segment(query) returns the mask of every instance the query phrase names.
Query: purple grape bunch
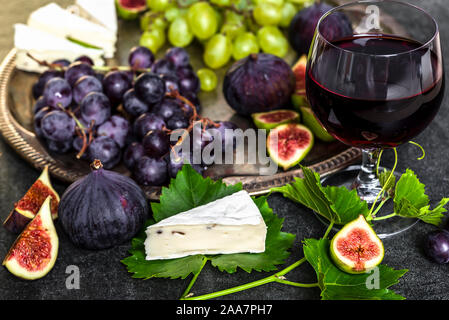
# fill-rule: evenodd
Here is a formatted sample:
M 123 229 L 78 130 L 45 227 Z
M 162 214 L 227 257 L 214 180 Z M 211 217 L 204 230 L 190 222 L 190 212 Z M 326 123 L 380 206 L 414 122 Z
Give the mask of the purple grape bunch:
M 189 127 L 193 112 L 192 107 L 180 100 L 167 95 L 176 91 L 189 100 L 196 107 L 196 112 L 200 113 L 199 88 L 199 80 L 191 65 L 188 53 L 182 48 L 172 48 L 158 61 L 150 50 L 144 47 L 135 47 L 130 50 L 128 59 L 129 71 L 115 69 L 108 72 L 97 72 L 92 60 L 85 56 L 80 57 L 74 61 L 58 60 L 52 63 L 58 67 L 43 73 L 33 87 L 32 94 L 35 100 L 33 108 L 35 133 L 46 144 L 49 151 L 59 153 L 76 152 L 80 158 L 91 162 L 96 159 L 101 160 L 105 169 L 110 169 L 122 163 L 131 171 L 135 180 L 142 185 L 159 186 L 168 183 L 169 179 L 175 176 L 185 162 L 190 163 L 201 174 L 206 166 L 202 163 L 194 165 L 192 152 L 171 157 L 172 143 L 169 138 L 169 130 L 184 129 Z M 212 140 L 206 133 L 200 136 L 201 141 L 191 142 L 192 145 L 206 146 Z

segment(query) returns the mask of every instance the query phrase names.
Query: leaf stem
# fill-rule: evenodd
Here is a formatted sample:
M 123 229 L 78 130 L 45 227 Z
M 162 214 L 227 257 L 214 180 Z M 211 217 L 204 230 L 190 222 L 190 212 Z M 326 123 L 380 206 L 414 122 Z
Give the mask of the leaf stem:
M 391 218 L 397 215 L 396 213 L 394 213 L 384 216 L 374 218 L 373 221 L 377 221 L 384 220 Z
M 394 165 L 387 180 L 384 184 L 381 190 L 377 195 L 374 201 L 368 214 L 369 220 L 372 220 L 372 218 L 375 214 L 373 214 L 373 212 L 375 208 L 379 198 L 385 191 L 388 184 L 394 173 L 397 166 L 398 160 L 397 149 L 395 148 L 393 148 L 394 153 L 395 157 Z M 381 206 L 383 205 L 383 202 L 382 202 L 378 205 Z M 376 214 L 379 210 L 375 210 Z
M 204 257 L 203 262 L 200 268 L 197 273 L 194 274 L 189 284 L 182 295 L 180 299 L 182 300 L 183 299 L 188 295 L 190 291 L 197 279 L 202 270 L 209 259 L 206 257 Z
M 262 279 L 245 284 L 227 289 L 203 295 L 194 297 L 190 297 L 186 298 L 184 294 L 181 298 L 181 300 L 205 300 L 219 297 L 242 291 L 259 286 L 269 283 L 273 282 L 277 282 L 289 285 L 300 287 L 306 287 L 306 288 L 319 286 L 317 283 L 310 284 L 306 284 L 294 282 L 289 281 L 282 279 L 283 275 L 284 275 L 299 266 L 307 260 L 303 258 L 293 264 L 278 272 L 272 275 Z
M 334 225 L 334 221 L 331 221 L 323 237 L 323 238 L 327 238 L 328 235 L 332 229 Z

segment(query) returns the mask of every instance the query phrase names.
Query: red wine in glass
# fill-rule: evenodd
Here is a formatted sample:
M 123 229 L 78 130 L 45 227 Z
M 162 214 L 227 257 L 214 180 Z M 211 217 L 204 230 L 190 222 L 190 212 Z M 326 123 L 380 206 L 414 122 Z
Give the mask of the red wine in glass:
M 359 34 L 333 41 L 320 56 L 320 63 L 306 72 L 306 83 L 308 98 L 318 119 L 328 131 L 343 143 L 356 147 L 370 149 L 395 147 L 410 140 L 426 128 L 435 116 L 440 106 L 444 93 L 444 77 L 438 57 L 428 48 L 423 48 L 421 43 L 404 38 L 381 34 Z M 366 59 L 366 55 L 379 55 L 374 59 Z M 339 70 L 335 72 L 336 64 Z

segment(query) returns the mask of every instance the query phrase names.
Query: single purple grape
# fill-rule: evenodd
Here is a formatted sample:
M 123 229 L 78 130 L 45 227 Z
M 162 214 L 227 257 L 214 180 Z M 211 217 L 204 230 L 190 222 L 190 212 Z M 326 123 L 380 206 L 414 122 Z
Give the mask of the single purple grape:
M 167 123 L 167 128 L 171 130 L 184 129 L 186 129 L 189 125 L 189 120 L 187 117 L 180 115 L 176 115 L 168 120 Z
M 183 48 L 178 47 L 169 48 L 165 55 L 166 59 L 167 59 L 173 63 L 173 64 L 176 68 L 183 67 L 188 67 L 190 64 L 190 59 L 189 55 L 185 49 Z
M 111 115 L 111 105 L 109 100 L 107 96 L 102 93 L 98 92 L 92 92 L 87 95 L 81 102 L 80 107 L 81 116 L 84 121 L 89 124 L 93 120 L 95 121 L 95 125 L 99 126 L 109 119 Z
M 110 119 L 98 127 L 97 132 L 97 136 L 107 136 L 111 138 L 122 148 L 125 146 L 126 140 L 129 130 L 130 126 L 128 120 L 120 116 L 113 115 Z
M 42 96 L 36 100 L 36 101 L 33 107 L 33 114 L 35 114 L 43 108 L 47 106 L 47 103 L 44 97 Z
M 66 153 L 72 149 L 72 140 L 60 141 L 56 141 L 47 139 L 47 146 L 50 151 L 57 153 L 62 154 Z
M 39 137 L 43 137 L 43 135 L 41 127 L 41 121 L 44 116 L 55 109 L 52 108 L 47 106 L 35 113 L 33 122 L 34 124 L 34 128 L 35 134 Z
M 199 92 L 200 88 L 200 82 L 198 77 L 192 72 L 192 74 L 183 78 L 180 79 L 178 83 L 181 94 L 189 93 L 193 93 L 196 94 Z
M 444 230 L 439 230 L 429 233 L 426 238 L 424 246 L 424 250 L 428 257 L 435 262 L 442 264 L 449 262 L 449 232 Z
M 160 102 L 164 97 L 166 92 L 165 88 L 165 84 L 164 80 L 157 75 L 153 73 L 143 73 L 136 79 L 134 87 L 136 94 L 138 98 L 146 103 L 151 106 L 156 104 Z
M 123 107 L 128 114 L 134 117 L 137 117 L 144 113 L 148 112 L 149 110 L 149 106 L 144 102 L 138 98 L 136 94 L 134 89 L 132 88 L 127 91 L 124 95 L 123 100 Z
M 62 78 L 53 78 L 49 80 L 45 86 L 43 94 L 44 98 L 48 105 L 54 108 L 58 108 L 60 107 L 67 108 L 72 102 L 72 88 L 66 80 Z
M 40 76 L 37 82 L 33 85 L 32 90 L 32 94 L 34 98 L 34 99 L 38 99 L 39 97 L 43 95 L 44 88 L 48 81 L 54 78 L 61 78 L 65 77 L 63 72 L 58 70 L 51 69 L 43 72 Z
M 69 116 L 68 114 L 63 111 L 56 110 L 48 113 L 43 117 L 40 123 L 43 137 L 52 140 L 61 142 L 71 140 L 75 133 L 75 129 L 76 125 L 74 119 Z
M 133 170 L 134 167 L 137 161 L 145 155 L 145 152 L 143 147 L 141 143 L 136 142 L 132 142 L 134 143 L 129 144 L 125 151 L 123 155 L 123 161 L 125 165 L 129 170 Z
M 88 156 L 90 161 L 97 159 L 101 161 L 105 169 L 111 169 L 119 163 L 121 159 L 121 149 L 115 141 L 109 137 L 105 136 L 99 136 L 93 140 L 89 146 L 88 151 Z
M 155 114 L 149 113 L 144 113 L 136 119 L 133 125 L 133 130 L 134 134 L 138 139 L 142 139 L 149 131 L 156 130 L 162 130 L 166 125 L 166 124 L 162 117 Z
M 76 61 L 78 62 L 73 62 L 67 69 L 65 72 L 65 78 L 71 86 L 74 86 L 78 79 L 86 75 L 90 75 L 94 77 L 95 73 L 91 66 L 87 64 L 80 61 Z
M 134 175 L 138 183 L 142 185 L 149 186 L 160 186 L 166 183 L 168 178 L 167 167 L 167 162 L 163 159 L 156 159 L 145 156 L 137 161 L 134 168 Z
M 153 108 L 152 112 L 162 117 L 166 122 L 171 118 L 176 115 L 182 115 L 184 114 L 179 102 L 175 99 L 169 98 L 164 98 L 160 103 L 153 107 Z
M 128 91 L 132 86 L 132 83 L 129 77 L 125 72 L 119 71 L 112 71 L 105 75 L 103 82 L 103 88 L 105 93 L 113 104 L 118 104 L 122 102 L 123 96 L 127 90 Z
M 94 66 L 94 64 L 93 60 L 89 57 L 84 55 L 85 56 L 81 56 L 79 57 L 74 61 L 79 61 L 89 65 L 92 66 Z
M 129 64 L 132 68 L 139 69 L 150 69 L 153 64 L 155 60 L 154 54 L 148 48 L 141 46 L 136 46 L 138 47 L 133 47 L 130 51 L 128 60 Z
M 190 66 L 186 66 L 188 67 L 180 67 L 176 69 L 176 74 L 179 79 L 183 79 L 184 78 L 189 77 L 193 74 L 194 74 L 193 68 Z
M 177 91 L 178 91 L 179 93 L 180 89 L 178 82 L 178 79 L 176 75 L 174 74 L 170 74 L 166 75 L 164 74 L 160 76 L 164 81 L 165 82 L 165 86 L 166 92 Z
M 102 84 L 95 76 L 91 76 L 87 75 L 80 78 L 75 84 L 73 90 L 73 98 L 76 103 L 79 104 L 86 95 L 92 92 L 102 92 L 103 90 Z
M 143 139 L 142 144 L 146 155 L 153 158 L 159 158 L 166 154 L 169 151 L 170 143 L 169 137 L 165 131 L 159 130 L 153 130 L 148 132 Z
M 166 59 L 162 58 L 164 59 L 160 59 L 155 62 L 152 67 L 152 72 L 159 75 L 165 74 L 167 75 L 176 73 L 176 68 L 175 66 L 170 60 Z

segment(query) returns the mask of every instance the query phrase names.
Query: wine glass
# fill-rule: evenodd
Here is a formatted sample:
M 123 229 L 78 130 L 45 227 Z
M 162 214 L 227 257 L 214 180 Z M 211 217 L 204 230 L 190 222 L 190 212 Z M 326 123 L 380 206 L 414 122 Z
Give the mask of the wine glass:
M 352 185 L 357 191 L 361 199 L 371 204 L 375 202 L 381 188 L 376 172 L 376 166 L 381 150 L 394 148 L 409 141 L 424 130 L 434 118 L 439 109 L 444 93 L 444 74 L 438 26 L 435 20 L 423 10 L 408 3 L 397 1 L 368 0 L 349 3 L 332 9 L 322 16 L 318 23 L 309 53 L 306 74 L 306 87 L 307 97 L 318 121 L 339 141 L 362 150 L 362 164 L 355 172 L 353 167 L 329 177 L 324 183 L 331 184 Z M 415 223 L 415 219 L 394 218 L 375 230 L 384 238 L 407 229 Z

